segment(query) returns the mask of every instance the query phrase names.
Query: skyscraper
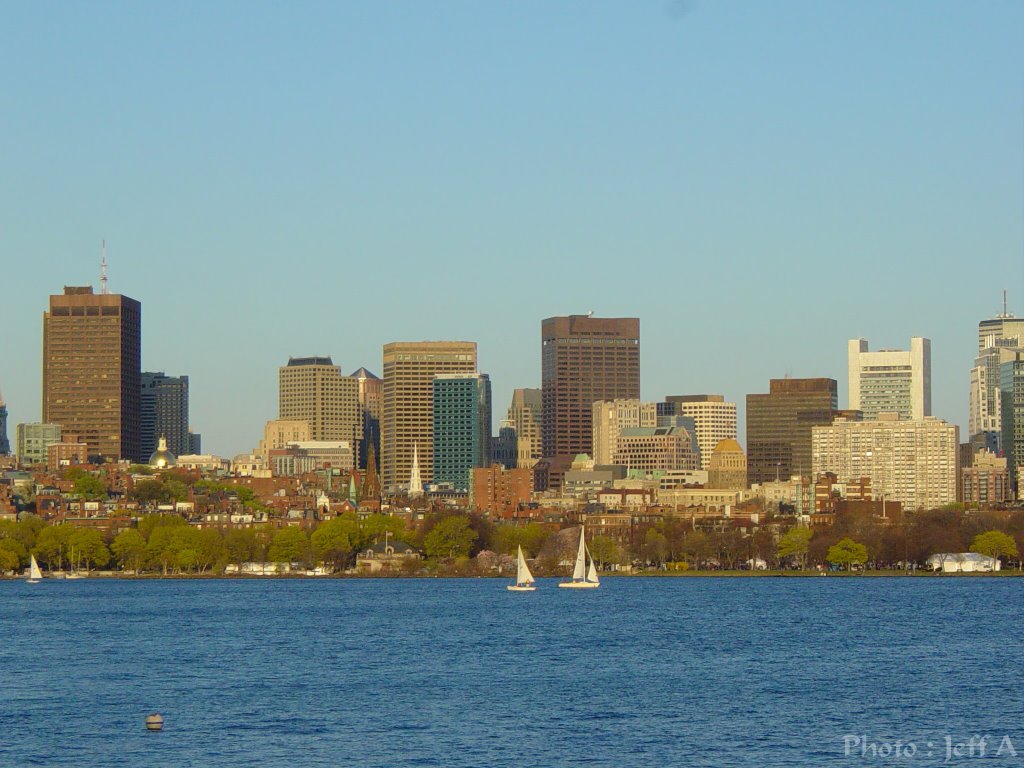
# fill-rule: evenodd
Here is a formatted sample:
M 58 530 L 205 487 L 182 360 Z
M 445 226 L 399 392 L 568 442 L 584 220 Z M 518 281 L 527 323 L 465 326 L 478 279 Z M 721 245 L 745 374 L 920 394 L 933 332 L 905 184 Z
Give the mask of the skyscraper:
M 848 342 L 848 363 L 849 409 L 862 411 L 864 420 L 876 420 L 880 413 L 897 413 L 903 420 L 919 420 L 931 415 L 931 384 L 930 339 L 913 336 L 910 351 L 890 350 L 868 351 L 868 342 L 864 339 L 853 339 Z
M 806 379 L 771 379 L 769 394 L 748 394 L 746 400 L 746 432 L 748 444 L 747 478 L 750 484 L 767 482 L 779 479 L 787 480 L 793 475 L 809 476 L 812 471 L 811 452 L 812 427 L 832 424 L 837 409 L 837 381 L 826 378 Z
M 1013 360 L 1017 351 L 1024 351 L 1024 321 L 1007 312 L 1004 304 L 1004 312 L 991 319 L 979 322 L 979 353 L 970 372 L 969 407 L 968 429 L 970 441 L 973 445 L 998 453 L 1003 452 L 1000 366 Z
M 515 466 L 519 468 L 532 468 L 542 457 L 541 425 L 542 421 L 542 393 L 540 389 L 530 388 L 514 389 L 511 405 L 508 410 L 507 419 L 511 424 L 515 434 L 516 446 L 516 459 Z
M 709 471 L 711 457 L 716 447 L 724 440 L 735 440 L 737 433 L 737 403 L 726 402 L 724 396 L 712 394 L 697 394 L 693 395 L 667 396 L 663 404 L 659 404 L 659 415 L 671 414 L 684 416 L 693 419 L 695 432 L 700 454 L 700 469 Z
M 491 418 L 491 387 L 488 375 L 477 373 L 437 374 L 433 381 L 433 483 L 447 485 L 458 491 L 470 491 L 472 469 L 486 467 L 490 464 Z
M 7 426 L 8 413 L 4 399 L 0 390 L 0 456 L 5 456 L 10 454 L 10 445 L 8 437 Z
M 358 397 L 360 406 L 362 423 L 362 434 L 359 455 L 359 466 L 364 470 L 367 466 L 367 461 L 370 453 L 369 446 L 374 445 L 374 455 L 380 455 L 380 434 L 383 405 L 383 383 L 381 379 L 363 366 L 349 376 L 358 383 Z
M 1020 487 L 1024 479 L 1024 350 L 1014 351 L 1011 358 L 1000 365 L 1001 436 L 1003 451 L 1007 459 L 1011 485 L 1015 488 L 1018 499 L 1024 496 L 1024 488 Z
M 142 372 L 141 377 L 141 410 L 140 425 L 142 454 L 147 457 L 156 451 L 159 438 L 165 437 L 168 450 L 176 456 L 193 453 L 189 428 L 189 376 L 173 377 L 161 372 Z
M 101 293 L 97 295 L 88 287 L 65 287 L 63 295 L 50 295 L 49 310 L 43 314 L 43 363 L 42 422 L 61 425 L 63 435 L 73 435 L 88 446 L 89 456 L 144 461 L 140 445 L 141 303 L 123 295 Z
M 350 441 L 354 457 L 362 436 L 362 422 L 357 379 L 341 375 L 340 366 L 334 365 L 330 357 L 289 358 L 288 364 L 279 368 L 279 420 L 304 420 L 310 424 L 310 441 Z
M 989 347 L 1019 347 L 1024 346 L 1024 318 L 1018 318 L 1007 310 L 1006 299 L 1004 294 L 1003 311 L 993 318 L 980 321 L 978 329 L 978 348 L 979 354 Z
M 414 448 L 417 452 L 419 473 L 424 482 L 429 482 L 433 475 L 433 381 L 436 374 L 475 373 L 477 364 L 477 347 L 475 342 L 455 341 L 428 341 L 424 342 L 392 342 L 383 346 L 383 401 L 381 475 L 385 493 L 393 493 L 408 485 L 411 473 Z
M 640 322 L 638 318 L 597 318 L 587 315 L 575 315 L 566 317 L 553 317 L 542 320 L 542 440 L 544 457 L 593 452 L 592 405 L 599 400 L 636 399 L 640 397 Z

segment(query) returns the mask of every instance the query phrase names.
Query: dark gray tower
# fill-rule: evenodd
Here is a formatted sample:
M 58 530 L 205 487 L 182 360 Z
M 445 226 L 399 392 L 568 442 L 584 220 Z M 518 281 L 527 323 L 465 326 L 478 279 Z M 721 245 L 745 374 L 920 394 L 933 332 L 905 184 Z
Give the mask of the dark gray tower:
M 189 431 L 189 376 L 172 377 L 162 372 L 142 372 L 141 377 L 141 437 L 142 455 L 147 459 L 157 448 L 158 441 L 161 436 L 166 437 L 168 450 L 176 456 L 193 453 Z

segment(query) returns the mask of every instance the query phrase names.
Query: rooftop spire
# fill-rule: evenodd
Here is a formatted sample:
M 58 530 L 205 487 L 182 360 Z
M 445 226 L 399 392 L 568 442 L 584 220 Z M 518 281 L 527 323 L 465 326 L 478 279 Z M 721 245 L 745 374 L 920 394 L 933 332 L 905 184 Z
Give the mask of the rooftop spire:
M 108 295 L 107 280 L 107 264 L 105 256 L 106 252 L 105 239 L 102 242 L 101 276 L 101 295 Z
M 412 464 L 410 475 L 408 494 L 409 498 L 416 498 L 423 495 L 423 487 L 420 473 L 418 457 L 418 444 L 414 444 L 414 448 Z

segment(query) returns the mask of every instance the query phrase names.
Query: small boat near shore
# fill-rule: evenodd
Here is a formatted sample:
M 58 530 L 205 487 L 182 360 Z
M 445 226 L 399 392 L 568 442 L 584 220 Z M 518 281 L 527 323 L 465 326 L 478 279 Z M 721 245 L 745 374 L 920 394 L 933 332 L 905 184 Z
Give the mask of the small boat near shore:
M 26 583 L 31 584 L 39 583 L 42 579 L 42 574 L 34 555 L 31 555 L 29 573 Z
M 584 529 L 581 525 L 580 541 L 572 579 L 558 584 L 559 588 L 586 589 L 598 588 L 600 584 L 595 563 L 586 545 Z
M 519 545 L 517 557 L 517 576 L 515 585 L 507 585 L 507 590 L 512 591 L 519 591 L 523 592 L 536 590 L 535 580 L 529 569 L 521 547 Z

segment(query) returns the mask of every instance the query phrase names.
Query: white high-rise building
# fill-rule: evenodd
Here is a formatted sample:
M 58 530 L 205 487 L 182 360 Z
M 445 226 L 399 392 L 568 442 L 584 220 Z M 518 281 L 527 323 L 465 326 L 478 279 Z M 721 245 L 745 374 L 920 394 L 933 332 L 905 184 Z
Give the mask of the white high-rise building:
M 593 452 L 595 465 L 611 465 L 618 448 L 618 439 L 623 429 L 652 428 L 657 426 L 657 404 L 652 402 L 648 403 L 642 402 L 638 399 L 618 399 L 609 401 L 596 401 L 592 406 Z
M 979 352 L 970 373 L 969 408 L 968 424 L 970 440 L 998 454 L 1003 448 L 1001 436 L 1001 418 L 1000 365 L 1013 359 L 1016 352 L 1024 349 L 1024 321 L 1007 312 L 1004 303 L 1004 311 L 994 318 L 981 321 L 978 328 Z
M 737 436 L 737 404 L 725 401 L 723 395 L 699 394 L 693 395 L 669 396 L 660 407 L 663 415 L 669 412 L 692 419 L 700 456 L 700 470 L 709 471 L 711 457 L 716 447 L 724 440 L 735 440 Z
M 853 339 L 848 342 L 848 409 L 861 411 L 865 421 L 875 420 L 883 413 L 897 413 L 903 420 L 919 420 L 931 415 L 931 384 L 930 339 L 913 336 L 910 350 L 881 350 L 870 353 L 866 339 Z
M 812 428 L 812 469 L 814 478 L 831 471 L 843 482 L 869 477 L 875 497 L 901 502 L 907 510 L 931 509 L 957 502 L 959 428 L 940 419 L 929 417 L 919 420 L 901 420 L 890 412 L 873 421 L 850 421 L 844 418 L 836 419 L 831 426 L 816 426 Z

